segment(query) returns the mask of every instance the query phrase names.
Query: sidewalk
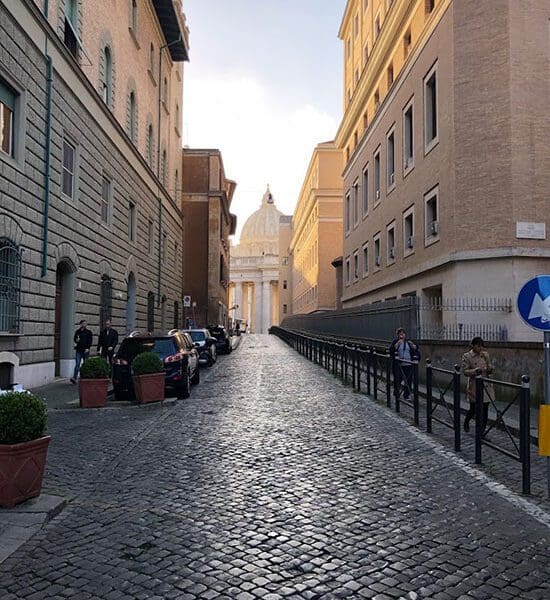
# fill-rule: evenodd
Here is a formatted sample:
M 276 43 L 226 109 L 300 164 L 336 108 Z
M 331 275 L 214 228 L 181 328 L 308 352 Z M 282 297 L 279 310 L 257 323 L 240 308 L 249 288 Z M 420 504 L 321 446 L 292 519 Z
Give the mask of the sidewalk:
M 34 394 L 44 400 L 49 409 L 56 409 L 79 408 L 79 391 L 78 384 L 72 384 L 69 378 L 57 378 L 52 383 L 29 390 Z M 110 399 L 112 396 L 112 388 L 110 385 L 108 396 L 107 405 L 111 404 Z M 131 403 L 117 402 L 117 406 L 125 405 Z

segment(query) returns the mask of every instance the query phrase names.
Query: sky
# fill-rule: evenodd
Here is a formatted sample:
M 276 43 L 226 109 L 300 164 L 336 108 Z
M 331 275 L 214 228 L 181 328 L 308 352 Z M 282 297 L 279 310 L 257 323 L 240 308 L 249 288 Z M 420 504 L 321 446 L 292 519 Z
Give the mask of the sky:
M 190 33 L 190 62 L 185 64 L 183 120 L 184 144 L 192 148 L 217 148 L 221 150 L 227 177 L 238 182 L 231 210 L 238 218 L 237 238 L 247 217 L 258 208 L 268 183 L 277 207 L 285 214 L 292 215 L 314 147 L 318 143 L 334 139 L 342 113 L 342 45 L 337 35 L 347 0 L 183 0 Z

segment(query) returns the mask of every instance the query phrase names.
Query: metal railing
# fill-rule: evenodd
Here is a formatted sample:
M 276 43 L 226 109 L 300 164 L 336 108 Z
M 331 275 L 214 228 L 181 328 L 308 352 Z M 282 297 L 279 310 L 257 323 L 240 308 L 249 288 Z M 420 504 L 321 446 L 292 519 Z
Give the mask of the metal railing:
M 376 401 L 385 401 L 388 408 L 392 408 L 392 394 L 394 398 L 394 410 L 399 413 L 403 404 L 412 408 L 414 424 L 420 427 L 420 396 L 425 397 L 426 432 L 431 434 L 435 422 L 454 431 L 454 450 L 461 452 L 461 370 L 457 364 L 453 370 L 434 367 L 430 360 L 426 360 L 426 389 L 421 395 L 419 387 L 419 363 L 415 360 L 411 361 L 400 359 L 397 355 L 393 357 L 382 348 L 353 343 L 337 342 L 322 336 L 312 335 L 273 326 L 270 331 L 314 363 L 323 367 L 346 385 L 351 384 L 356 391 L 364 391 Z M 485 378 L 479 372 L 475 378 L 476 401 L 475 406 L 475 416 L 476 424 L 474 446 L 475 464 L 482 464 L 482 447 L 487 446 L 501 454 L 522 463 L 522 492 L 530 495 L 531 476 L 530 465 L 530 394 L 529 377 L 523 375 L 521 384 L 517 384 Z M 516 395 L 504 403 L 497 403 L 493 391 L 496 386 L 516 390 Z M 511 407 L 519 401 L 520 429 L 513 428 L 506 419 Z M 496 420 L 489 423 L 484 415 L 484 398 L 488 399 L 496 415 Z M 487 435 L 498 428 L 508 445 L 490 440 Z

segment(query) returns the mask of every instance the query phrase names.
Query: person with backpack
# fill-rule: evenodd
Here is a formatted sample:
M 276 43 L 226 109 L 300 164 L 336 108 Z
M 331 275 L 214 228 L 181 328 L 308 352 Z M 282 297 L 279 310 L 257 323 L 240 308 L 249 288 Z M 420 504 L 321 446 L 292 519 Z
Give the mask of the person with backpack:
M 396 331 L 396 336 L 390 345 L 389 350 L 393 366 L 394 380 L 400 387 L 403 382 L 403 399 L 409 399 L 412 387 L 413 368 L 412 361 L 420 361 L 420 352 L 418 344 L 407 338 L 406 330 L 400 326 Z

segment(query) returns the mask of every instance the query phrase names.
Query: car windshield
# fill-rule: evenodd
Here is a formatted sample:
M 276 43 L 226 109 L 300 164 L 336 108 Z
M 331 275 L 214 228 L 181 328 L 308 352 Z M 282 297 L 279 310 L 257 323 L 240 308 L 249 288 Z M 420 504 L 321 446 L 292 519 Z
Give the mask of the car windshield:
M 194 342 L 203 341 L 206 339 L 206 334 L 202 331 L 190 331 L 189 333 L 191 337 Z
M 118 355 L 123 357 L 131 362 L 135 357 L 138 354 L 143 352 L 152 351 L 156 353 L 162 358 L 174 354 L 176 351 L 174 339 L 170 337 L 171 338 L 128 338 L 124 340 L 120 348 Z

